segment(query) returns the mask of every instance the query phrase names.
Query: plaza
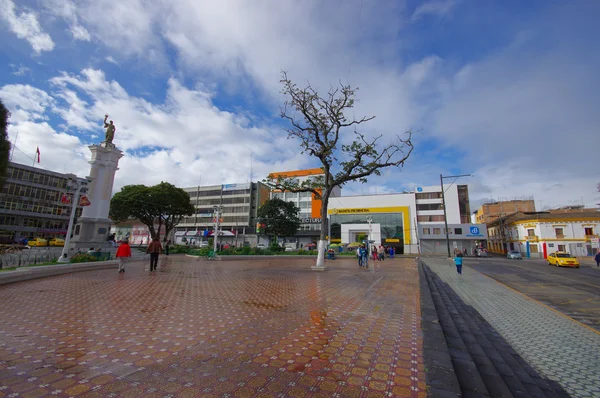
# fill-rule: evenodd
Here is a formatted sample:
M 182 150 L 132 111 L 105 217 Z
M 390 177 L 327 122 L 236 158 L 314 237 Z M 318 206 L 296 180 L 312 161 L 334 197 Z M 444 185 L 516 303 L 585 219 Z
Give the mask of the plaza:
M 109 269 L 74 273 L 7 285 L 0 288 L 0 318 L 0 396 L 23 396 L 142 397 L 283 396 L 397 396 L 426 397 L 420 321 L 420 298 L 417 267 L 414 259 L 399 259 L 379 263 L 376 273 L 360 270 L 353 259 L 337 259 L 327 273 L 316 273 L 308 270 L 314 259 L 264 259 L 253 261 L 209 261 L 180 256 L 168 256 L 155 274 L 144 271 L 145 262 L 131 262 L 123 275 Z

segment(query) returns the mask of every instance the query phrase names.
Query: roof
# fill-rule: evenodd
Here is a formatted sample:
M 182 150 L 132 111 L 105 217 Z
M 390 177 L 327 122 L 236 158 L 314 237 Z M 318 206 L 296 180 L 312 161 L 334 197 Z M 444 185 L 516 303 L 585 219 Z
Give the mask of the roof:
M 487 224 L 488 226 L 493 226 L 501 224 L 501 223 L 508 224 L 520 221 L 529 221 L 549 219 L 555 220 L 558 219 L 582 219 L 596 220 L 600 221 L 600 211 L 591 210 L 591 211 L 572 213 L 574 212 L 562 213 L 558 213 L 545 211 L 541 212 L 516 212 L 503 217 L 501 217 Z
M 300 177 L 314 175 L 320 175 L 324 174 L 324 173 L 323 169 L 319 168 L 313 168 L 315 169 L 296 170 L 292 171 L 278 172 L 273 172 L 268 175 L 272 176 L 273 178 L 282 177 Z

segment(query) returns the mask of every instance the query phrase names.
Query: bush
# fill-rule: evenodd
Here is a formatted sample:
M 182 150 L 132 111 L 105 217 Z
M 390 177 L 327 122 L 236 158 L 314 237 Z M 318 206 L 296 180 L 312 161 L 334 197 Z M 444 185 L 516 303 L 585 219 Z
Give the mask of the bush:
M 77 254 L 71 257 L 70 262 L 71 263 L 75 263 L 94 262 L 99 260 L 99 258 L 98 257 L 85 253 L 80 253 L 82 254 Z
M 277 243 L 273 243 L 268 247 L 268 251 L 275 253 L 282 252 L 284 252 L 286 248 L 279 245 Z
M 210 252 L 213 249 L 210 247 L 202 247 L 204 248 L 196 249 L 191 249 L 188 254 L 192 255 L 201 256 L 208 256 Z
M 169 250 L 169 254 L 188 254 L 193 248 L 187 245 L 172 245 Z

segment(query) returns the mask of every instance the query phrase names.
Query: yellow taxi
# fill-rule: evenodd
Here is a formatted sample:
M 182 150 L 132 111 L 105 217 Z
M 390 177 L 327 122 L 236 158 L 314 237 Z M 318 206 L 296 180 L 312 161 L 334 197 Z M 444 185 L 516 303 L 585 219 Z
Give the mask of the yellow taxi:
M 65 243 L 64 239 L 60 238 L 51 238 L 49 242 L 49 246 L 56 246 L 63 247 Z
M 46 246 L 48 245 L 48 241 L 46 239 L 42 238 L 33 238 L 28 240 L 27 244 L 32 247 L 37 246 Z
M 563 266 L 579 268 L 580 265 L 577 259 L 568 253 L 559 251 L 554 253 L 549 254 L 547 258 L 548 264 L 549 265 Z

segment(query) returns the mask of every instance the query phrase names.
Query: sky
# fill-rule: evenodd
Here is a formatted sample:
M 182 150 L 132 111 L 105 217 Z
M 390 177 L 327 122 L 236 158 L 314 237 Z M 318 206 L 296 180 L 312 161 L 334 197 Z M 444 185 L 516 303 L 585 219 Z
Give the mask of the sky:
M 9 138 L 15 145 L 12 161 L 33 165 L 37 147 L 41 150 L 39 168 L 88 175 L 89 146 L 104 140 L 103 118 L 106 113 L 116 126 L 115 145 L 125 152 L 115 178 L 115 191 L 128 184 L 154 185 L 164 180 L 181 187 L 263 180 L 270 172 L 319 167 L 318 160 L 301 153 L 298 141 L 289 139 L 279 112 L 285 98 L 280 81 L 282 70 L 301 88 L 309 84 L 325 96 L 330 87 L 344 83 L 358 88 L 355 107 L 346 114 L 347 118 L 376 117 L 359 128 L 361 132 L 386 144 L 410 129 L 415 149 L 403 168 L 388 169 L 364 183 L 349 183 L 343 187 L 343 195 L 412 191 L 418 186 L 439 185 L 440 175 L 473 174 L 455 181 L 469 186 L 472 209 L 485 201 L 534 197 L 538 209 L 583 204 L 594 208 L 599 202 L 600 160 L 600 53 L 598 49 L 600 2 L 593 0 L 505 0 L 385 0 L 374 2 L 359 0 L 302 1 L 118 0 L 0 0 L 0 99 L 11 112 Z M 346 130 L 342 140 L 351 141 L 353 130 Z

